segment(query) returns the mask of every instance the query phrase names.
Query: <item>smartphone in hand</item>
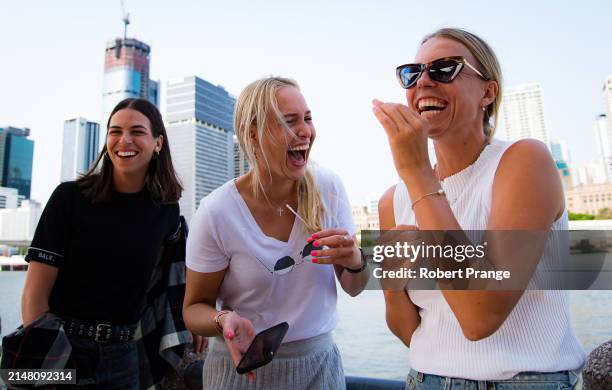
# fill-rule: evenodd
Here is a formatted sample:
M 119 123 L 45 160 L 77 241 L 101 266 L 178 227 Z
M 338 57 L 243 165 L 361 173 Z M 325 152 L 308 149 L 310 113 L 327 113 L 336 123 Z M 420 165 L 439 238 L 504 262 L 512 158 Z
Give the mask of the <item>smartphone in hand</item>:
M 270 328 L 264 330 L 257 334 L 239 363 L 236 369 L 238 374 L 244 374 L 269 363 L 273 360 L 274 355 L 281 344 L 284 337 L 288 330 L 289 326 L 287 322 L 283 322 Z

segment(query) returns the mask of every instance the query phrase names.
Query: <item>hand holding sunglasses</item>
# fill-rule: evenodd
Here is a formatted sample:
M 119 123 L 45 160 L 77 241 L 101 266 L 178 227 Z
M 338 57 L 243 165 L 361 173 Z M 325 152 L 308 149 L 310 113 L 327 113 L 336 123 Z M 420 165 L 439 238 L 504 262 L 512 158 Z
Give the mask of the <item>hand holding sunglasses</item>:
M 318 264 L 331 264 L 338 265 L 351 270 L 359 270 L 363 265 L 360 251 L 354 240 L 345 229 L 326 229 L 313 234 L 307 241 L 312 242 L 315 247 L 328 247 L 328 249 L 312 250 L 311 252 L 312 257 L 311 262 Z

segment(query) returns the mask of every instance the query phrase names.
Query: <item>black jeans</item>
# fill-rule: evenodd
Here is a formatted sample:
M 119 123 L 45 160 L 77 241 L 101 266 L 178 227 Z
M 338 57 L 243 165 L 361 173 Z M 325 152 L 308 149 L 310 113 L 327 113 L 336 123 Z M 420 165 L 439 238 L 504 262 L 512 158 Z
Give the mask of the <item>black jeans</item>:
M 68 335 L 72 347 L 72 351 L 67 368 L 76 368 L 77 384 L 76 388 L 80 389 L 89 387 L 97 389 L 139 389 L 139 367 L 137 346 L 135 341 L 116 343 L 99 343 L 92 340 L 82 338 L 77 336 Z

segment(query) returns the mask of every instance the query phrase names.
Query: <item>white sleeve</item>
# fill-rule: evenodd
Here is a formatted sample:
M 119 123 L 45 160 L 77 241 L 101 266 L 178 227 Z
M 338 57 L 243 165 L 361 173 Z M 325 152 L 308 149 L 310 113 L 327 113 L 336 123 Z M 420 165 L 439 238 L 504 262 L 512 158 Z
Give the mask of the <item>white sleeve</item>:
M 229 259 L 223 250 L 218 231 L 214 226 L 214 221 L 208 209 L 206 202 L 202 201 L 200 206 L 192 218 L 191 225 L 186 245 L 186 266 L 191 270 L 203 273 L 217 272 L 226 268 L 229 266 Z

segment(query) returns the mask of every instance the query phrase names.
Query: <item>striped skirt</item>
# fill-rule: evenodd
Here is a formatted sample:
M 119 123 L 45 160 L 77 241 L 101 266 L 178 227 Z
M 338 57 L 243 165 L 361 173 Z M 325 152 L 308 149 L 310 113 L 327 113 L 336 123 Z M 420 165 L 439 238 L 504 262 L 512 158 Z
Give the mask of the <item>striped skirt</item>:
M 337 347 L 333 341 L 331 334 L 327 333 L 307 339 L 282 344 L 276 353 L 273 361 L 267 365 L 255 370 L 256 381 L 248 382 L 246 375 L 239 375 L 223 340 L 216 338 L 205 361 L 203 373 L 203 389 L 243 389 L 256 390 L 319 389 L 342 390 L 346 389 L 345 379 L 340 354 Z

